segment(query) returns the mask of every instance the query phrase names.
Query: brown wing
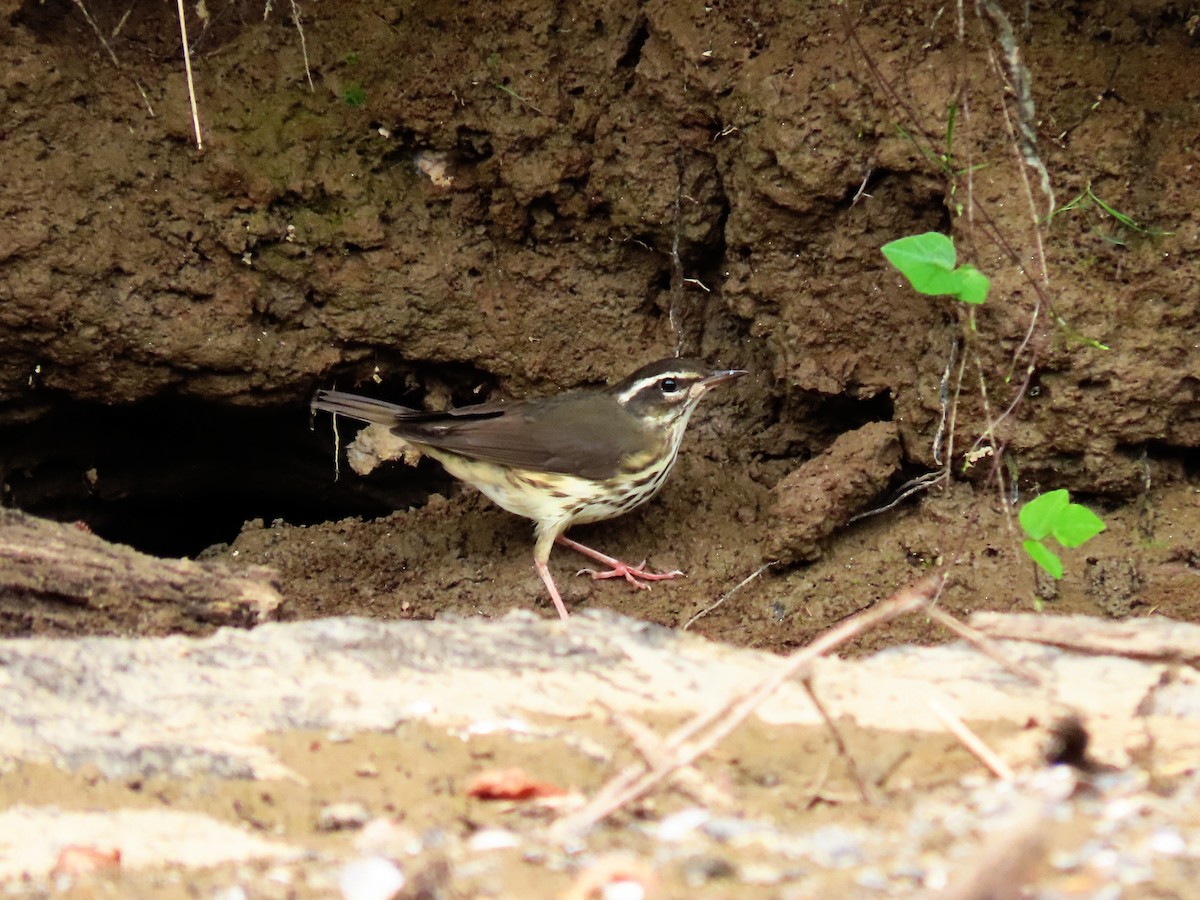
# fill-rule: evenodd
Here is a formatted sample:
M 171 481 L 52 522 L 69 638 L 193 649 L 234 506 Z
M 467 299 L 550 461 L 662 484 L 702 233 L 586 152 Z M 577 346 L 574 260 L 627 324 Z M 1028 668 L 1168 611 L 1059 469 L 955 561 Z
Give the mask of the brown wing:
M 429 413 L 405 416 L 394 423 L 391 431 L 407 440 L 474 459 L 538 471 L 577 475 L 601 480 L 618 474 L 621 459 L 650 449 L 654 441 L 639 428 L 637 420 L 606 394 L 578 393 L 542 400 L 472 406 L 443 413 Z
M 621 459 L 650 450 L 654 441 L 639 428 L 637 420 L 607 393 L 572 393 L 542 400 L 479 404 L 443 412 L 425 412 L 349 393 L 323 390 L 315 395 L 311 408 L 389 426 L 395 434 L 414 443 L 476 459 L 537 471 L 576 475 L 602 480 L 618 473 Z

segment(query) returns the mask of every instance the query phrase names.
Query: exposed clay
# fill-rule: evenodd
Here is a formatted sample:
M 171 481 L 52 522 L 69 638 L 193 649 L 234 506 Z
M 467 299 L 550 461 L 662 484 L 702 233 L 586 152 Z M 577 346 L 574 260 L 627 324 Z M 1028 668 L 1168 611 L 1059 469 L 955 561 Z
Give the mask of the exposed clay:
M 825 539 L 844 528 L 853 516 L 882 495 L 897 473 L 900 460 L 900 450 L 895 427 L 890 423 L 871 423 L 839 437 L 826 451 L 780 481 L 773 491 L 775 501 L 770 513 L 778 525 L 768 552 L 770 558 L 783 562 L 812 561 L 823 555 Z

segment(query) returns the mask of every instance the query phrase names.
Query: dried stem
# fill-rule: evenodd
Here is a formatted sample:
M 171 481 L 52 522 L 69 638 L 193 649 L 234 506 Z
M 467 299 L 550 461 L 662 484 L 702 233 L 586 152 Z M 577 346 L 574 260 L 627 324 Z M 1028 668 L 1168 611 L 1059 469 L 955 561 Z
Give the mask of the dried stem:
M 1015 675 L 1039 687 L 1044 685 L 1044 680 L 1038 673 L 1014 661 L 1000 649 L 997 642 L 982 632 L 962 622 L 940 608 L 931 606 L 926 612 L 931 618 Z
M 696 621 L 712 612 L 726 602 L 736 592 L 758 577 L 768 568 L 778 563 L 774 561 L 768 561 L 752 572 L 736 585 L 709 606 L 696 613 L 683 625 L 681 630 L 688 630 Z
M 810 676 L 801 678 L 801 683 L 810 699 L 831 735 L 840 757 L 845 759 L 848 774 L 856 786 L 861 800 L 865 805 L 871 803 L 866 787 L 860 775 L 855 758 L 850 752 L 837 726 L 816 693 Z
M 116 68 L 125 71 L 114 51 L 88 10 L 81 0 L 74 0 L 75 6 L 79 9 L 93 31 L 101 45 L 107 53 Z M 146 105 L 149 115 L 153 117 L 155 113 L 146 91 L 139 81 L 134 76 L 133 81 Z
M 203 149 L 201 128 L 194 85 L 190 54 L 190 49 L 187 35 L 186 22 L 183 0 L 177 0 L 177 7 L 179 24 L 185 64 L 186 77 L 192 118 L 198 151 Z
M 679 768 L 690 764 L 726 737 L 786 682 L 806 670 L 814 660 L 858 636 L 899 616 L 929 606 L 940 592 L 946 576 L 937 572 L 870 609 L 851 617 L 840 625 L 821 634 L 812 643 L 788 656 L 776 670 L 756 685 L 715 708 L 694 718 L 669 736 L 664 743 L 672 752 L 670 756 L 648 770 L 640 764 L 627 767 L 604 786 L 587 806 L 555 824 L 549 833 L 552 839 L 565 840 L 587 829 L 646 792 Z
M 300 8 L 297 0 L 290 0 L 292 19 L 298 33 L 300 40 L 305 71 L 309 87 L 311 92 L 315 92 L 315 88 L 311 72 L 307 50 L 305 34 L 302 25 Z
M 999 779 L 1010 782 L 1015 779 L 1015 772 L 957 716 L 935 701 L 929 701 L 928 708 L 963 745 L 973 755 Z

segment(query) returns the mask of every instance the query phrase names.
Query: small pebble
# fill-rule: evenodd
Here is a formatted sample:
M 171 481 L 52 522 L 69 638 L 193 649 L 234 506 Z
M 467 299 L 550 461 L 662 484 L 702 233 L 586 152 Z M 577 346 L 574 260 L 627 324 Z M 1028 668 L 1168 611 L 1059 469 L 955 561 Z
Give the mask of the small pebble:
M 687 884 L 692 887 L 699 887 L 713 880 L 731 878 L 736 874 L 733 866 L 725 859 L 713 856 L 693 856 L 684 861 L 682 865 L 682 877 Z
M 724 817 L 712 818 L 702 824 L 702 830 L 706 835 L 719 842 L 727 842 L 734 841 L 751 834 L 773 834 L 778 830 L 770 823 L 764 821 L 740 819 L 728 816 Z
M 783 870 L 778 867 L 764 863 L 757 862 L 747 864 L 742 867 L 740 875 L 740 881 L 746 884 L 763 885 L 772 885 L 777 884 L 785 878 Z
M 359 852 L 368 855 L 381 855 L 393 858 L 415 855 L 423 849 L 422 839 L 410 828 L 388 817 L 378 817 L 366 823 L 355 838 L 354 845 Z
M 855 876 L 855 882 L 858 886 L 873 892 L 883 893 L 887 891 L 891 883 L 884 873 L 876 869 L 864 869 Z
M 1152 853 L 1170 856 L 1176 856 L 1181 855 L 1187 851 L 1187 843 L 1179 832 L 1172 828 L 1160 828 L 1153 833 L 1147 842 L 1148 847 Z
M 405 876 L 395 864 L 383 857 L 376 856 L 355 860 L 344 866 L 339 873 L 338 882 L 341 895 L 345 900 L 392 900 L 404 887 L 406 883 Z
M 636 880 L 620 880 L 607 883 L 600 890 L 601 900 L 644 900 L 646 893 L 645 887 Z
M 468 842 L 469 849 L 477 851 L 485 851 L 516 848 L 520 843 L 520 837 L 513 832 L 505 829 L 495 828 L 487 828 L 479 831 L 472 835 Z
M 666 817 L 657 826 L 657 838 L 662 841 L 677 842 L 694 833 L 696 829 L 704 825 L 711 817 L 708 811 L 698 807 L 694 807 L 679 811 Z
M 356 802 L 341 802 L 329 804 L 322 808 L 318 814 L 316 826 L 319 831 L 333 831 L 360 828 L 371 819 L 371 814 L 364 804 Z

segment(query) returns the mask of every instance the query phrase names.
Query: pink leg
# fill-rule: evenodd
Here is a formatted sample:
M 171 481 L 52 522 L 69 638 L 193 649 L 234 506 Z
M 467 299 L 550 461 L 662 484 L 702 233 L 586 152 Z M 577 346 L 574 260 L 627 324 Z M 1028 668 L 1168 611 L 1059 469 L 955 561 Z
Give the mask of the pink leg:
M 559 614 L 561 619 L 565 620 L 569 618 L 568 613 L 546 564 L 535 559 L 535 568 L 544 583 Z
M 684 573 L 678 570 L 666 573 L 653 573 L 644 570 L 645 562 L 637 566 L 632 566 L 612 557 L 608 556 L 564 536 L 560 536 L 555 539 L 557 543 L 574 550 L 608 567 L 608 571 L 598 571 L 590 569 L 580 570 L 580 574 L 586 572 L 596 579 L 623 577 L 631 584 L 641 589 L 647 589 L 651 586 L 645 582 L 671 579 Z

